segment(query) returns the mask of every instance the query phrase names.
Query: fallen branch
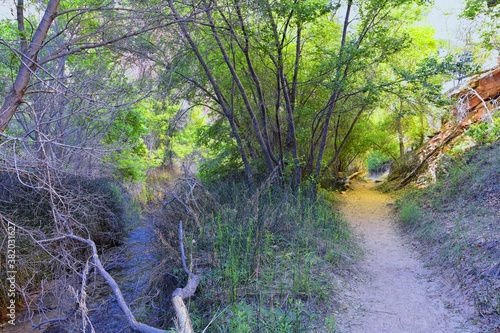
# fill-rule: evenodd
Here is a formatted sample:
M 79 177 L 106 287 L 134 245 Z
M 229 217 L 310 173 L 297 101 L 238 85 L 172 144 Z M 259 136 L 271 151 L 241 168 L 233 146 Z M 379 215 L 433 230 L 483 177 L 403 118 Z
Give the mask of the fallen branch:
M 182 220 L 179 223 L 179 237 L 181 256 L 182 265 L 184 270 L 189 277 L 188 282 L 184 288 L 178 288 L 173 292 L 172 297 L 172 302 L 174 306 L 177 317 L 177 322 L 180 333 L 194 333 L 187 308 L 186 307 L 183 300 L 192 296 L 193 296 L 198 286 L 200 281 L 199 277 L 191 272 L 187 267 L 183 241 Z
M 97 248 L 95 244 L 92 240 L 83 238 L 75 235 L 66 235 L 66 237 L 85 243 L 89 245 L 92 251 L 92 260 L 95 267 L 99 273 L 105 280 L 110 287 L 112 291 L 116 297 L 118 305 L 124 313 L 127 321 L 129 325 L 133 330 L 144 333 L 165 333 L 165 330 L 156 328 L 143 323 L 138 322 L 132 312 L 128 306 L 120 289 L 118 285 L 112 276 L 107 272 L 103 266 L 98 254 Z
M 358 171 L 356 172 L 355 172 L 347 177 L 347 181 L 349 181 L 356 178 L 357 176 L 361 174 L 362 171 Z

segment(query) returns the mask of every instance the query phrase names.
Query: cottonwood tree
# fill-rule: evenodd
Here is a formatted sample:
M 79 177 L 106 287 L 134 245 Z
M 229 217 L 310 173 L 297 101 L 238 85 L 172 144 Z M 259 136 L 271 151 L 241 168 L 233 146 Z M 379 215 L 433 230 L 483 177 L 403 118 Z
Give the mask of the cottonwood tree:
M 178 33 L 182 37 L 177 44 L 182 55 L 192 51 L 192 57 L 184 57 L 184 62 L 192 65 L 178 66 L 190 70 L 189 74 L 179 71 L 189 84 L 205 94 L 210 108 L 226 120 L 240 156 L 248 182 L 252 185 L 254 173 L 269 174 L 277 171 L 283 181 L 288 182 L 295 188 L 305 179 L 312 179 L 314 184 L 335 165 L 347 164 L 339 161 L 359 120 L 372 109 L 383 87 L 402 78 L 381 78 L 377 76 L 381 66 L 402 50 L 412 46 L 411 37 L 399 28 L 414 21 L 416 6 L 427 1 L 395 1 L 376 0 L 359 2 L 349 1 L 238 1 L 209 1 L 193 2 L 187 1 L 167 1 L 178 22 Z M 197 60 L 196 75 L 192 76 L 194 66 L 191 59 Z M 185 14 L 194 19 L 183 19 Z

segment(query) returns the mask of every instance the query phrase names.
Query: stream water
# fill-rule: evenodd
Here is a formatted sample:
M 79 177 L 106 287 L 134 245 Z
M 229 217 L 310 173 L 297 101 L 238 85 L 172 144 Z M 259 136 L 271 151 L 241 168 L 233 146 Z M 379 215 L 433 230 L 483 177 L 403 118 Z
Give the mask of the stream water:
M 391 168 L 391 164 L 387 164 L 375 171 L 370 171 L 368 174 L 368 178 L 371 180 L 376 181 L 380 181 L 385 179 L 389 174 Z
M 107 270 L 119 285 L 127 303 L 136 317 L 140 319 L 149 306 L 147 291 L 152 270 L 158 261 L 152 246 L 155 236 L 150 220 L 144 220 L 128 233 L 123 245 L 111 249 L 104 254 L 101 259 L 105 264 Z M 124 315 L 118 305 L 107 284 L 100 282 L 87 287 L 89 292 L 93 291 L 94 304 L 88 304 L 90 318 L 94 326 L 95 332 L 104 333 L 131 333 Z M 28 313 L 21 310 L 18 314 L 18 321 L 15 326 L 7 325 L 4 329 L 0 329 L 1 333 L 24 333 L 33 332 L 31 323 L 25 319 Z M 50 327 L 46 332 L 54 333 L 64 331 Z M 34 323 L 40 319 L 35 316 Z
M 152 271 L 156 264 L 158 259 L 154 253 L 152 244 L 154 240 L 155 235 L 151 225 L 148 220 L 144 220 L 141 224 L 130 231 L 128 236 L 123 245 L 113 250 L 115 258 L 110 264 L 108 270 L 120 287 L 126 301 L 129 305 L 136 318 L 143 316 L 147 310 L 149 297 L 146 293 Z M 99 310 L 91 315 L 91 319 L 97 332 L 103 333 L 134 332 L 129 329 L 125 316 L 119 307 L 114 296 L 110 295 L 110 291 L 106 284 L 103 289 L 106 291 L 101 299 L 97 299 L 100 303 Z

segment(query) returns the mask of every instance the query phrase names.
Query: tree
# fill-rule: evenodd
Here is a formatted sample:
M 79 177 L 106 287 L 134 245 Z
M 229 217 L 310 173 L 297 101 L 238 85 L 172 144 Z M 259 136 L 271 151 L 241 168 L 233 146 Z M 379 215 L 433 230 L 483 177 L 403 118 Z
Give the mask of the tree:
M 434 30 L 426 25 L 404 28 L 411 37 L 413 46 L 404 50 L 391 59 L 385 71 L 385 75 L 398 77 L 403 73 L 404 80 L 385 89 L 383 100 L 380 106 L 382 114 L 381 119 L 382 126 L 391 128 L 396 132 L 399 149 L 399 159 L 404 159 L 406 151 L 406 142 L 420 147 L 428 131 L 427 121 L 423 118 L 433 116 L 434 112 L 433 106 L 441 101 L 440 84 L 442 78 L 437 75 L 431 78 L 425 73 L 419 75 L 418 71 L 428 59 L 437 55 L 438 45 L 434 37 Z M 418 134 L 410 138 L 407 134 L 412 130 L 413 127 Z M 394 156 L 391 152 L 384 151 Z M 382 143 L 378 143 L 379 148 Z M 378 146 L 373 148 L 377 150 Z
M 423 1 L 399 1 L 393 4 L 386 1 L 369 1 L 359 4 L 349 1 L 345 3 L 342 26 L 332 21 L 339 12 L 341 3 L 322 1 L 260 1 L 253 3 L 238 1 L 205 1 L 198 4 L 185 1 L 168 4 L 179 22 L 179 32 L 188 43 L 184 46 L 179 44 L 179 52 L 192 51 L 200 67 L 195 80 L 192 75 L 183 74 L 196 89 L 205 92 L 210 99 L 210 108 L 221 113 L 229 123 L 232 135 L 236 142 L 248 181 L 252 180 L 256 162 L 260 160 L 268 175 L 276 170 L 285 183 L 289 181 L 294 188 L 310 176 L 316 182 L 331 166 L 336 164 L 359 120 L 370 111 L 383 87 L 392 84 L 388 79 L 381 80 L 373 74 L 393 55 L 410 46 L 410 37 L 399 27 L 414 20 L 406 14 L 416 11 L 414 5 Z M 191 22 L 181 19 L 181 12 L 193 19 L 195 11 L 199 13 Z
M 465 5 L 466 5 L 461 16 L 471 20 L 481 19 L 480 31 L 482 39 L 482 46 L 486 47 L 489 50 L 499 50 L 500 46 L 500 42 L 498 38 L 500 26 L 498 19 L 500 16 L 500 2 L 495 0 L 466 0 Z
M 119 174 L 128 179 L 141 179 L 147 166 L 168 162 L 175 149 L 175 139 L 187 141 L 195 135 L 191 127 L 185 137 L 176 134 L 187 109 L 201 108 L 211 124 L 200 138 L 216 147 L 219 160 L 243 172 L 251 188 L 262 178 L 276 179 L 280 185 L 297 191 L 304 181 L 311 183 L 314 195 L 319 180 L 330 174 L 335 178 L 367 151 L 366 134 L 370 116 L 390 89 L 400 89 L 407 77 L 431 74 L 416 69 L 408 73 L 390 66 L 413 45 L 411 35 L 404 27 L 414 21 L 421 1 L 409 0 L 327 1 L 272 0 L 244 1 L 239 0 L 165 1 L 144 3 L 132 0 L 118 4 L 87 1 L 62 2 L 49 0 L 41 21 L 24 15 L 24 2 L 18 1 L 17 27 L 7 24 L 1 26 L 6 32 L 0 41 L 1 70 L 14 73 L 11 80 L 5 75 L 6 98 L 0 111 L 1 157 L 5 162 L 2 171 L 6 179 L 17 180 L 30 202 L 42 202 L 46 227 L 37 228 L 42 215 L 29 216 L 25 225 L 17 225 L 31 242 L 47 253 L 47 262 L 57 262 L 57 269 L 66 284 L 79 292 L 60 296 L 69 303 L 76 300 L 79 319 L 86 325 L 92 324 L 85 311 L 87 278 L 93 268 L 106 279 L 120 299 L 119 291 L 100 264 L 96 254 L 101 246 L 81 212 L 93 217 L 90 207 L 101 198 L 101 194 L 82 190 L 84 182 L 91 180 L 94 187 L 100 177 Z M 138 325 L 125 304 L 121 304 L 133 328 Z M 168 105 L 185 105 L 174 110 Z M 104 208 L 103 215 L 112 213 Z
M 44 10 L 41 19 L 25 16 L 25 2 L 18 0 L 17 5 L 17 27 L 2 21 L 0 44 L 0 71 L 14 74 L 2 76 L 5 98 L 0 109 L 0 179 L 2 183 L 0 221 L 2 228 L 0 244 L 5 245 L 7 226 L 15 228 L 18 240 L 23 242 L 25 255 L 34 261 L 18 266 L 26 280 L 19 276 L 16 294 L 28 303 L 32 301 L 30 290 L 36 290 L 45 285 L 44 279 L 49 278 L 56 284 L 56 303 L 60 317 L 44 321 L 37 328 L 50 323 L 79 320 L 79 329 L 93 328 L 87 310 L 90 275 L 95 272 L 104 278 L 117 298 L 131 327 L 142 332 L 164 332 L 159 329 L 137 322 L 123 298 L 116 283 L 103 267 L 99 254 L 102 249 L 116 243 L 119 235 L 124 229 L 117 219 L 119 215 L 120 189 L 108 179 L 114 169 L 106 163 L 118 148 L 133 153 L 129 159 L 144 153 L 142 120 L 131 106 L 151 93 L 151 75 L 146 67 L 137 65 L 138 56 L 131 51 L 130 45 L 138 44 L 155 30 L 174 23 L 160 3 L 146 4 L 134 1 L 104 4 L 100 1 L 82 1 L 62 2 L 54 0 L 39 4 Z M 36 300 L 43 312 L 46 300 L 43 294 Z M 26 208 L 21 212 L 11 205 L 12 201 Z M 6 275 L 2 269 L 2 282 Z

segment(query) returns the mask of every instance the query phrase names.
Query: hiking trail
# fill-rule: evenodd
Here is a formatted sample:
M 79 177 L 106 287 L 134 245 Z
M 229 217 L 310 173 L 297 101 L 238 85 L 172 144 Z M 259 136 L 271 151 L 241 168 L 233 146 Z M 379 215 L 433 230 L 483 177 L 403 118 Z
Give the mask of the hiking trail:
M 374 181 L 354 183 L 353 190 L 343 194 L 340 199 L 340 209 L 350 224 L 355 236 L 359 238 L 363 248 L 364 254 L 357 268 L 359 271 L 342 288 L 340 299 L 343 309 L 337 314 L 339 331 L 343 333 L 474 333 L 479 331 L 468 320 L 473 312 L 473 307 L 463 299 L 457 289 L 450 283 L 444 280 L 435 272 L 425 267 L 410 239 L 398 229 L 393 211 L 394 199 L 387 195 L 376 190 Z

